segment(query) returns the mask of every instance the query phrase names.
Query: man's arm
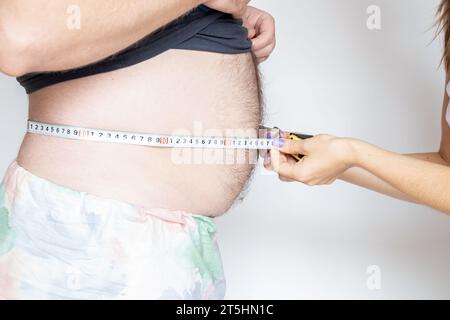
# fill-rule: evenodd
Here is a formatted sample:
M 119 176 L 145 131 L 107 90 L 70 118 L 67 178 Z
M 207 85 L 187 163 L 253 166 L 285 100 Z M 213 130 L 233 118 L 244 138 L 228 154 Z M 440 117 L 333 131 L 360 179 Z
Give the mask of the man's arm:
M 13 76 L 19 76 L 31 72 L 36 72 L 65 70 L 83 66 L 98 61 L 127 47 L 154 31 L 199 5 L 204 4 L 214 9 L 239 16 L 244 12 L 249 0 L 133 0 L 126 1 L 118 0 L 32 0 L 0 0 L 0 72 Z

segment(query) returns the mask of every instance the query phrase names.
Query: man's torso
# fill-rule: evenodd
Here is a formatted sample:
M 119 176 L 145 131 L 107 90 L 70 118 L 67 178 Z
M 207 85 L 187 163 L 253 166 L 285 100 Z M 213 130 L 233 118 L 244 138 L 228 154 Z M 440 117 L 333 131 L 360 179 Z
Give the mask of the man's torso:
M 58 84 L 38 91 L 30 96 L 30 119 L 43 122 L 127 131 L 169 134 L 180 133 L 199 135 L 227 135 L 231 134 L 246 135 L 252 130 L 255 134 L 261 119 L 261 107 L 256 69 L 251 54 L 228 55 L 193 51 L 171 50 L 154 58 L 130 67 Z M 244 187 L 251 174 L 253 159 L 243 161 L 243 150 L 234 154 L 243 165 L 231 162 L 229 153 L 220 161 L 220 154 L 195 150 L 176 150 L 69 140 L 28 134 L 22 144 L 18 159 L 19 164 L 35 174 L 58 184 L 97 195 L 152 207 L 158 207 L 207 215 L 218 215 L 227 210 Z

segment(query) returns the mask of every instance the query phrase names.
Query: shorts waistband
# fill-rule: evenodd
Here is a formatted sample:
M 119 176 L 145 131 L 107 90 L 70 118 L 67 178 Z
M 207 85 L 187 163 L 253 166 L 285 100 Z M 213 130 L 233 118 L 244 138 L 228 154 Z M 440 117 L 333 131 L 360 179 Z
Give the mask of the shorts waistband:
M 138 219 L 144 220 L 149 216 L 151 216 L 170 223 L 185 225 L 193 220 L 205 222 L 214 226 L 214 218 L 209 217 L 186 212 L 182 210 L 171 210 L 163 208 L 150 208 L 142 205 L 131 203 L 125 201 L 97 196 L 86 192 L 72 189 L 55 183 L 40 177 L 32 173 L 18 164 L 16 158 L 9 166 L 4 176 L 2 184 L 4 188 L 5 194 L 9 195 L 10 201 L 12 202 L 15 194 L 22 183 L 26 183 L 28 181 L 33 181 L 41 184 L 43 187 L 42 193 L 46 190 L 53 190 L 67 194 L 69 194 L 74 197 L 87 198 L 93 201 L 107 205 L 123 206 L 128 208 L 133 208 L 137 215 Z

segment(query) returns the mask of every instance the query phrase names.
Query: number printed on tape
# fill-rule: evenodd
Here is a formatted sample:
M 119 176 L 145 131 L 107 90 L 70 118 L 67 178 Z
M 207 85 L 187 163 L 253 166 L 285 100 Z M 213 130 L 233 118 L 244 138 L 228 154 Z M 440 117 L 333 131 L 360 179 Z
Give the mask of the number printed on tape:
M 28 121 L 28 127 L 27 132 L 31 133 L 64 138 L 102 142 L 118 143 L 140 145 L 155 147 L 171 147 L 194 148 L 216 148 L 247 149 L 270 149 L 272 146 L 272 139 L 225 137 L 200 137 L 184 136 L 164 135 L 116 131 L 52 124 L 33 121 Z

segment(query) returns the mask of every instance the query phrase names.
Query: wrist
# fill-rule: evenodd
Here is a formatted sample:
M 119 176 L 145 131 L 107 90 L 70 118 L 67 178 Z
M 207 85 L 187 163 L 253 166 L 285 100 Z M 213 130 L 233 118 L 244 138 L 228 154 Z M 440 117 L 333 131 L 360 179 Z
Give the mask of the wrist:
M 350 151 L 350 157 L 349 161 L 351 162 L 353 168 L 354 167 L 363 167 L 363 155 L 367 146 L 363 141 L 357 139 L 349 138 L 347 138 Z
M 335 150 L 339 150 L 336 157 L 340 159 L 343 164 L 348 168 L 354 167 L 359 165 L 359 150 L 360 148 L 358 140 L 350 138 L 339 138 L 335 141 L 338 143 Z

